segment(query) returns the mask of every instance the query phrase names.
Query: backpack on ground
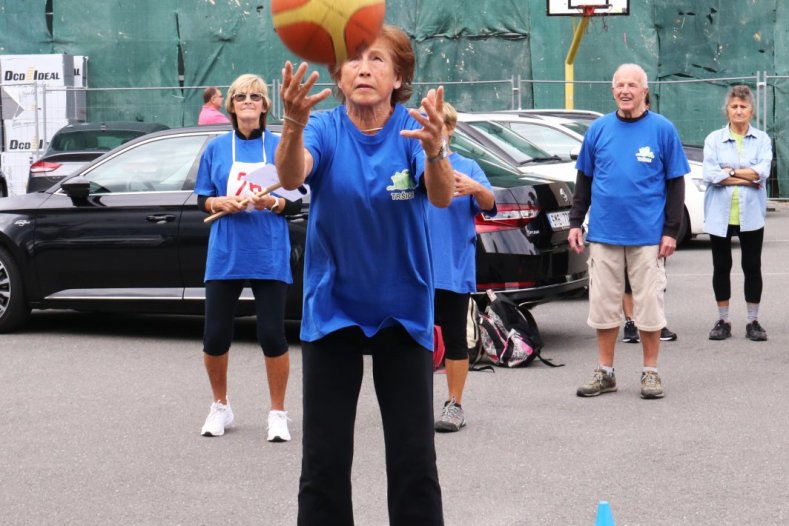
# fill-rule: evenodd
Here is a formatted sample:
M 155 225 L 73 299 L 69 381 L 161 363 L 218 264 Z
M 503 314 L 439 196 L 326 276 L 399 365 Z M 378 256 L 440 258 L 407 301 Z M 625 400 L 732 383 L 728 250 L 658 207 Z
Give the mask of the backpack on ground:
M 489 302 L 483 313 L 479 315 L 479 344 L 470 357 L 470 370 L 480 370 L 486 362 L 503 367 L 526 367 L 536 359 L 552 367 L 557 367 L 565 364 L 557 364 L 541 356 L 543 341 L 535 320 L 528 310 L 522 311 L 514 302 L 504 295 L 497 295 L 491 290 L 487 290 Z
M 467 341 L 467 346 L 469 353 L 469 371 L 488 371 L 495 372 L 487 357 L 484 349 L 481 343 L 481 328 L 480 326 L 481 316 L 477 302 L 473 297 L 470 297 L 467 315 L 466 333 Z

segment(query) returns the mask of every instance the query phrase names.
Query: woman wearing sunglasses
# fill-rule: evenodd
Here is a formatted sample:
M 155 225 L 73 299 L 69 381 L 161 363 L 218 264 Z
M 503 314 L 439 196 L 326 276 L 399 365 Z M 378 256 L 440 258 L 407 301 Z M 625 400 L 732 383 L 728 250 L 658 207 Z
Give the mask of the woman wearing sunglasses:
M 248 285 L 254 294 L 257 320 L 257 339 L 264 353 L 271 405 L 268 417 L 268 441 L 275 442 L 290 440 L 284 401 L 289 372 L 288 344 L 284 333 L 284 315 L 287 286 L 292 282 L 290 263 L 290 242 L 285 214 L 300 211 L 300 205 L 272 195 L 256 197 L 254 192 L 262 190 L 261 174 L 274 170 L 274 156 L 279 138 L 266 129 L 266 119 L 270 104 L 264 80 L 257 75 L 245 74 L 237 78 L 229 88 L 226 109 L 231 118 L 233 130 L 212 140 L 207 146 L 200 162 L 195 190 L 200 208 L 209 213 L 223 211 L 228 213 L 211 224 L 205 274 L 205 322 L 203 346 L 205 365 L 213 395 L 211 408 L 201 432 L 205 436 L 222 436 L 234 418 L 227 396 L 228 353 L 233 335 L 235 307 L 243 288 Z M 251 199 L 248 207 L 240 203 L 246 198 Z
M 446 208 L 451 202 L 454 180 L 447 152 L 442 111 L 443 90 L 431 91 L 422 102 L 425 114 L 402 106 L 411 97 L 415 60 L 409 37 L 395 27 L 385 26 L 377 39 L 363 53 L 329 69 L 342 105 L 329 112 L 312 113 L 310 109 L 330 95 L 329 89 L 309 96 L 319 74 L 306 75 L 308 65 L 285 64 L 281 94 L 284 102 L 283 132 L 277 156 L 278 172 L 284 188 L 296 188 L 306 181 L 312 190 L 305 255 L 303 316 L 301 328 L 303 375 L 303 453 L 297 524 L 353 524 L 351 478 L 356 410 L 364 369 L 363 354 L 372 354 L 372 375 L 381 414 L 386 452 L 390 525 L 443 525 L 441 492 L 437 475 L 434 436 L 432 350 L 433 346 L 433 280 L 427 210 L 430 203 Z

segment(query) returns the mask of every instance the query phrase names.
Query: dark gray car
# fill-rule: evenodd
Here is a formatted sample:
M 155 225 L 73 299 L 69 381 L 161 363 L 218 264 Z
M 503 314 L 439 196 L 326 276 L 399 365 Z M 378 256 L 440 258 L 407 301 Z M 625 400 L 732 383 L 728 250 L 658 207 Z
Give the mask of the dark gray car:
M 168 126 L 158 123 L 115 121 L 96 123 L 83 123 L 69 124 L 56 132 L 43 156 L 31 165 L 27 187 L 28 193 L 44 190 L 116 147 L 140 136 L 156 131 L 168 129 Z
M 7 197 L 9 194 L 7 180 L 1 169 L 0 170 L 0 197 Z

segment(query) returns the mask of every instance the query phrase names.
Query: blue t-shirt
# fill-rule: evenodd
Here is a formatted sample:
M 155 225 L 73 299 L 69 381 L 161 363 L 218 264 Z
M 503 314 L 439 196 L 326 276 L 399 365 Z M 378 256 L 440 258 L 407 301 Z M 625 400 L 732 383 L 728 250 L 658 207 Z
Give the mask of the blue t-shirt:
M 345 105 L 331 111 L 312 115 L 304 133 L 304 143 L 314 160 L 313 170 L 306 179 L 312 189 L 305 258 L 303 311 L 301 338 L 306 341 L 314 341 L 345 327 L 359 326 L 368 338 L 382 329 L 401 324 L 420 346 L 433 350 L 433 284 L 427 218 L 427 195 L 419 184 L 424 168 L 424 154 L 419 141 L 401 137 L 400 130 L 422 128 L 399 103 L 382 130 L 371 136 L 361 133 L 347 117 Z
M 257 279 L 268 279 L 292 283 L 290 264 L 290 243 L 287 222 L 282 216 L 266 210 L 227 214 L 211 224 L 204 280 Z M 273 165 L 275 152 L 280 138 L 267 131 L 262 137 L 246 140 L 231 131 L 210 141 L 201 158 L 195 188 L 195 194 L 206 196 L 226 196 L 228 178 L 232 164 L 232 141 L 235 134 L 236 150 L 236 161 L 252 163 L 263 162 L 263 148 L 265 147 L 267 163 Z
M 575 167 L 592 179 L 592 199 L 589 216 L 588 241 L 625 246 L 659 245 L 665 220 L 666 180 L 684 176 L 690 169 L 678 134 L 673 124 L 661 115 L 647 111 L 644 116 L 634 121 L 624 121 L 614 112 L 601 117 L 594 121 L 587 131 Z
M 470 195 L 454 197 L 448 208 L 428 207 L 428 214 L 433 260 L 435 288 L 460 293 L 471 293 L 476 291 L 476 269 L 475 262 L 476 234 L 474 218 L 481 210 L 475 198 Z M 492 190 L 490 183 L 482 170 L 477 163 L 456 153 L 452 153 L 449 158 L 454 170 L 468 176 L 488 189 Z

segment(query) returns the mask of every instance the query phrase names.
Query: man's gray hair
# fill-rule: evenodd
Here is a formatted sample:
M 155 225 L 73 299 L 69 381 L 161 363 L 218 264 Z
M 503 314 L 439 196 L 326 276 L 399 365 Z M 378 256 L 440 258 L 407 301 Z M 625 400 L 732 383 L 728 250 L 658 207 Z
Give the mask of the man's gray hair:
M 645 71 L 642 67 L 637 64 L 631 63 L 626 63 L 620 65 L 615 72 L 612 78 L 612 88 L 614 85 L 614 80 L 619 72 L 624 69 L 633 69 L 637 70 L 642 78 L 642 83 L 644 88 L 648 88 L 648 79 L 647 75 Z

